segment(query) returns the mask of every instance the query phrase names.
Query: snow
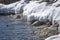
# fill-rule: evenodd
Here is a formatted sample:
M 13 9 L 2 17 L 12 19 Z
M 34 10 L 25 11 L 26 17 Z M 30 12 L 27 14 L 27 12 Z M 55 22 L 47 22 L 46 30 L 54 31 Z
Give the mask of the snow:
M 35 1 L 35 2 L 30 3 L 26 5 L 23 9 L 24 10 L 23 15 L 26 15 L 27 17 L 28 22 L 29 21 L 36 20 L 43 22 L 47 22 L 47 20 L 51 21 L 52 23 L 53 24 L 58 23 L 59 25 L 60 20 L 59 16 L 60 18 L 60 7 L 58 6 L 60 1 L 58 1 L 50 5 L 49 6 L 47 2 L 44 2 L 40 3 Z M 54 4 L 54 5 L 53 6 L 53 4 Z
M 17 6 L 13 9 L 15 9 L 15 13 L 22 13 L 23 11 L 23 7 L 28 3 L 24 3 L 22 4 L 21 3 L 17 4 Z
M 60 23 L 60 7 L 56 7 L 54 12 L 53 17 L 52 19 L 53 23 Z
M 43 10 L 36 13 L 33 13 L 27 17 L 29 21 L 30 20 L 37 20 L 43 22 L 47 22 L 47 20 L 51 21 L 51 17 L 52 15 L 51 14 L 53 13 L 54 9 L 53 7 L 47 6 L 45 6 L 47 7 Z M 34 18 L 34 19 L 31 18 L 35 17 Z M 50 17 L 50 15 L 51 15 L 51 16 Z
M 60 40 L 60 34 L 58 35 L 51 36 L 45 39 L 46 40 Z
M 26 5 L 23 9 L 24 13 L 23 11 L 23 15 L 26 15 L 31 14 L 31 11 L 34 11 L 33 7 L 34 8 L 38 5 L 39 5 L 38 1 L 34 1 L 34 2 L 31 1 L 30 3 Z M 35 11 L 36 11 L 37 10 L 35 10 Z
M 47 2 L 37 3 L 39 2 L 32 2 L 34 3 L 30 3 L 25 6 L 24 9 L 23 15 L 27 15 L 27 20 L 36 20 L 34 19 L 41 21 L 47 20 L 47 18 L 51 12 L 54 8 L 50 6 L 49 7 Z
M 41 3 L 38 1 L 34 1 L 34 0 L 29 2 L 29 0 L 22 0 L 8 5 L 0 4 L 0 13 L 17 13 L 15 14 L 20 13 L 24 13 L 22 14 L 27 16 L 27 20 L 30 20 L 28 21 L 33 20 L 37 20 L 43 22 L 47 22 L 47 20 L 51 21 L 53 24 L 56 23 L 60 23 L 60 17 L 59 19 L 60 15 L 60 9 L 59 4 L 60 6 L 60 0 L 58 0 L 58 1 L 54 3 L 49 5 L 47 2 L 43 2 Z
M 7 5 L 1 4 L 0 5 L 0 13 L 21 13 L 23 11 L 23 7 L 29 2 L 26 2 L 26 0 L 21 1 L 23 0 L 13 3 Z

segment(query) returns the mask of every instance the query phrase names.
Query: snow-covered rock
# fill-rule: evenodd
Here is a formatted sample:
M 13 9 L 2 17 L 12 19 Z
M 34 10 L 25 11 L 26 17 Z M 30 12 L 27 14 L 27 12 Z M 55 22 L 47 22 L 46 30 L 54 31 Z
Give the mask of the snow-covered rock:
M 42 11 L 35 13 L 31 13 L 31 15 L 28 15 L 27 19 L 28 17 L 28 20 L 37 20 L 42 22 L 46 22 L 48 20 L 52 22 L 52 24 L 58 23 L 59 25 L 60 21 L 60 7 L 47 6 L 45 7 L 47 8 L 43 11 Z
M 53 6 L 49 5 L 45 2 L 43 2 L 39 4 L 38 2 L 36 3 L 37 2 L 33 2 L 28 4 L 26 4 L 28 5 L 24 7 L 24 10 L 23 15 L 27 15 L 27 19 L 28 21 L 37 20 L 43 22 L 47 22 L 47 20 L 51 21 L 52 23 L 53 24 L 58 23 L 59 25 L 60 19 L 60 9 L 59 11 L 60 7 Z M 57 5 L 58 5 L 58 4 L 57 3 Z
M 29 1 L 25 0 L 23 0 L 13 3 L 7 5 L 1 4 L 0 5 L 0 13 L 21 13 L 23 11 L 23 7 L 30 1 L 28 0 Z
M 30 3 L 26 5 L 23 9 L 24 13 L 23 11 L 23 15 L 27 15 L 32 13 L 30 12 L 35 9 L 32 9 L 38 5 L 40 4 L 36 1 L 34 2 L 31 1 Z
M 14 7 L 15 13 L 23 13 L 23 7 L 28 3 L 19 3 L 15 6 L 17 7 Z
M 58 23 L 59 25 L 60 21 L 60 17 L 59 19 L 60 15 L 60 9 L 59 4 L 60 6 L 60 0 L 59 0 L 51 5 L 50 5 L 46 2 L 44 2 L 40 3 L 39 0 L 34 1 L 26 0 L 22 0 L 8 5 L 0 4 L 0 13 L 22 13 L 22 12 L 24 13 L 22 14 L 27 16 L 27 20 L 30 20 L 28 21 L 33 20 L 37 20 L 43 22 L 47 22 L 47 20 L 51 21 L 53 24 L 56 23 Z M 29 3 L 29 1 L 30 1 L 30 2 Z
M 50 6 L 46 6 L 45 9 L 42 10 L 41 8 L 41 11 L 34 13 L 33 13 L 27 17 L 27 20 L 37 20 L 43 22 L 47 22 L 47 20 L 51 21 L 51 17 L 52 15 L 51 14 L 53 13 L 55 6 L 54 8 Z
M 59 35 L 55 35 L 47 38 L 44 40 L 60 40 L 60 33 Z
M 12 9 L 16 6 L 14 5 L 17 5 L 18 2 L 16 2 L 8 5 L 0 4 L 0 13 L 14 13 L 14 9 Z
M 48 3 L 44 2 L 39 4 L 40 3 L 36 1 L 31 3 L 30 3 L 25 6 L 23 10 L 24 10 L 23 15 L 27 15 L 27 16 L 33 13 L 36 13 L 45 9 L 47 4 Z

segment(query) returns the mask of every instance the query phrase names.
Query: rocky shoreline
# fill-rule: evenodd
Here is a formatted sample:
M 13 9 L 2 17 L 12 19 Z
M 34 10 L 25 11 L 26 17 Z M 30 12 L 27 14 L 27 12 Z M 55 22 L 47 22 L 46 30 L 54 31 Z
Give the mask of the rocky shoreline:
M 60 39 L 60 36 L 57 34 L 60 34 L 60 0 L 41 0 L 43 1 L 37 0 L 39 1 L 35 0 L 36 1 L 32 0 L 33 1 L 29 0 L 22 0 L 8 5 L 2 4 L 0 4 L 0 8 L 1 6 L 0 11 L 1 12 L 0 15 L 1 13 L 0 18 L 1 19 L 0 22 L 1 22 L 0 25 L 1 28 L 0 29 L 1 31 L 0 32 L 2 32 L 0 38 L 1 36 L 0 40 L 51 40 L 49 39 L 53 40 L 53 39 L 49 37 L 51 37 L 54 35 L 57 35 Z M 52 38 L 56 37 L 57 38 L 56 36 L 55 36 Z M 11 34 L 8 34 L 9 33 Z
M 41 40 L 45 40 L 47 37 L 50 37 L 50 36 L 57 35 L 60 33 L 58 31 L 59 24 L 54 24 L 55 25 L 51 24 L 51 22 L 48 22 L 48 23 L 42 23 L 38 21 L 37 22 L 36 21 L 31 23 L 29 21 L 28 22 L 26 16 L 22 16 L 22 14 L 18 14 L 18 15 L 17 14 L 15 18 L 17 18 L 20 19 L 20 17 L 23 18 L 27 22 L 27 24 L 31 25 L 36 27 L 34 27 L 34 30 L 35 30 L 34 33 L 36 33 L 36 35 L 38 35 L 41 38 Z M 19 17 L 19 16 L 21 16 Z M 39 22 L 39 23 L 38 23 Z

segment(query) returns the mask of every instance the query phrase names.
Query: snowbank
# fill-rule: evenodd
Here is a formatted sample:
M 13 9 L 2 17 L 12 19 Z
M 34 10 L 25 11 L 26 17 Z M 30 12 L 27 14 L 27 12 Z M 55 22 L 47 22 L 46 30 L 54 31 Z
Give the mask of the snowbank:
M 23 12 L 23 7 L 29 2 L 26 0 L 22 0 L 8 5 L 0 4 L 0 13 L 19 13 Z
M 15 6 L 17 7 L 14 7 L 15 13 L 23 13 L 23 7 L 28 3 L 19 3 Z
M 60 33 L 59 35 L 55 35 L 47 38 L 44 40 L 60 40 Z
M 24 10 L 23 15 L 26 15 L 27 17 L 28 22 L 29 21 L 36 20 L 43 22 L 47 22 L 47 20 L 51 21 L 53 23 L 51 24 L 58 23 L 60 22 L 60 17 L 59 19 L 60 15 L 60 9 L 59 11 L 60 7 L 57 5 L 60 5 L 59 3 L 60 1 L 58 1 L 50 5 L 49 6 L 47 2 L 44 2 L 40 3 L 36 1 L 31 3 L 30 3 L 26 5 L 23 9 Z

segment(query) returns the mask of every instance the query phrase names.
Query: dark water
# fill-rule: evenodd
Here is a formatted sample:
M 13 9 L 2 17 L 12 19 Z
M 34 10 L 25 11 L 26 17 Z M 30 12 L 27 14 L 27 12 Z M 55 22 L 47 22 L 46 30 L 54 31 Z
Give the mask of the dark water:
M 40 40 L 39 36 L 34 33 L 34 29 L 36 29 L 32 26 L 27 24 L 26 23 L 25 21 L 21 19 L 17 20 L 12 18 L 13 17 L 4 16 L 0 16 L 0 40 Z

